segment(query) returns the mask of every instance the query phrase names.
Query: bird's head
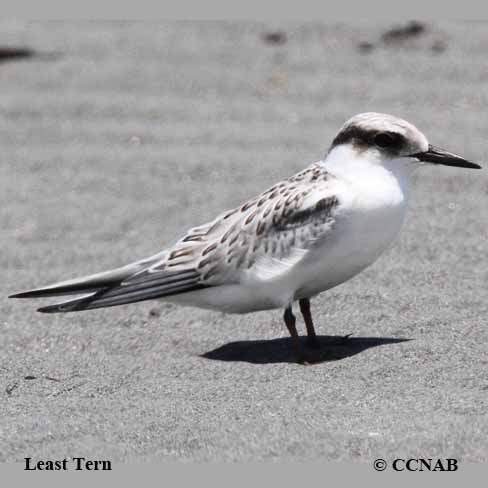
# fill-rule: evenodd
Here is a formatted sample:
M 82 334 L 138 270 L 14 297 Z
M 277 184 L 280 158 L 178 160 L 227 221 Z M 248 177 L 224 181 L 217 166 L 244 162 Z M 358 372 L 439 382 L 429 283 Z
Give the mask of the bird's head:
M 380 163 L 378 164 L 399 160 L 407 162 L 428 163 L 477 169 L 482 167 L 459 156 L 436 147 L 430 144 L 424 134 L 413 125 L 402 119 L 390 115 L 378 113 L 362 113 L 353 117 L 346 122 L 333 141 L 329 151 L 329 155 L 336 147 L 347 147 L 363 159 Z

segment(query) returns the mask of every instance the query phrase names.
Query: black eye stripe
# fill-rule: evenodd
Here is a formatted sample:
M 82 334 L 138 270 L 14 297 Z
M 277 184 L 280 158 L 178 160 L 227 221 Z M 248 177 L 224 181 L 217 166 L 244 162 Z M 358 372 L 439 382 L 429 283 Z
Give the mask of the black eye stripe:
M 387 132 L 381 132 L 375 135 L 373 140 L 376 145 L 383 148 L 391 148 L 400 146 L 402 141 L 402 137 L 398 134 Z
M 398 150 L 404 145 L 405 139 L 403 135 L 395 132 L 387 131 L 381 131 L 370 129 L 366 129 L 356 126 L 350 126 L 342 130 L 336 137 L 333 142 L 331 147 L 342 144 L 351 143 L 362 146 L 375 146 L 387 149 Z

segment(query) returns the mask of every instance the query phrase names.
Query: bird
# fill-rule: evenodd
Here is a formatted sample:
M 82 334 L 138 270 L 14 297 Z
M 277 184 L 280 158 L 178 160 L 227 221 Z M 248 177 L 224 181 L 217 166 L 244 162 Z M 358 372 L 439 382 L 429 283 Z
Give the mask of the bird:
M 39 308 L 39 312 L 54 313 L 81 311 L 158 299 L 177 304 L 240 314 L 282 308 L 284 322 L 290 335 L 295 359 L 299 363 L 308 365 L 306 348 L 319 347 L 311 310 L 311 298 L 349 280 L 374 262 L 392 243 L 399 233 L 407 210 L 412 171 L 419 166 L 428 164 L 477 169 L 481 166 L 430 144 L 425 135 L 411 123 L 392 115 L 369 112 L 352 116 L 340 129 L 322 160 L 314 163 L 292 176 L 274 185 L 241 205 L 222 213 L 208 223 L 191 229 L 172 245 L 152 256 L 115 269 L 15 294 L 10 298 L 31 298 L 77 295 L 69 300 Z M 293 307 L 297 301 L 305 323 L 307 337 L 304 348 L 297 331 Z

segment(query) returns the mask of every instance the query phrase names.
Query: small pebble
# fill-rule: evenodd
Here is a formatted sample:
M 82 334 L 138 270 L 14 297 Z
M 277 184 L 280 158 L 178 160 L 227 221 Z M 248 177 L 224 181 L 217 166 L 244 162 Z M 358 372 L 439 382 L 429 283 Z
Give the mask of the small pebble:
M 363 41 L 359 43 L 357 47 L 360 52 L 366 54 L 370 52 L 375 48 L 374 44 L 368 41 Z
M 282 45 L 286 43 L 287 41 L 287 36 L 285 32 L 281 31 L 276 31 L 272 32 L 269 32 L 262 35 L 263 40 L 268 44 L 275 45 Z
M 33 57 L 35 55 L 34 51 L 29 48 L 20 47 L 16 47 L 0 46 L 0 61 L 7 60 L 20 59 Z
M 382 39 L 385 43 L 398 42 L 404 41 L 411 38 L 417 37 L 426 32 L 427 28 L 425 24 L 419 21 L 413 20 L 402 26 L 394 27 L 384 32 L 382 36 Z
M 149 311 L 149 315 L 152 317 L 160 317 L 161 313 L 161 311 L 157 308 L 153 308 Z

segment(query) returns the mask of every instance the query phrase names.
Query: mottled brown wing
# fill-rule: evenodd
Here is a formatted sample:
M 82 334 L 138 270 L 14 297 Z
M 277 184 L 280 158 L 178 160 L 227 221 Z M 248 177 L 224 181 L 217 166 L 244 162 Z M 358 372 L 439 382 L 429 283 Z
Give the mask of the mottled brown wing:
M 189 270 L 196 271 L 199 276 L 198 282 L 208 286 L 239 281 L 246 270 L 251 270 L 265 259 L 279 260 L 283 261 L 297 255 L 296 251 L 307 250 L 331 228 L 334 220 L 334 211 L 338 204 L 337 196 L 332 193 L 331 182 L 334 178 L 321 165 L 316 163 L 298 174 L 273 186 L 258 196 L 239 207 L 222 214 L 209 224 L 192 229 L 168 251 L 167 258 L 154 266 L 144 274 L 164 273 Z
M 213 222 L 191 230 L 171 248 L 155 256 L 114 271 L 59 284 L 45 289 L 31 291 L 17 296 L 38 296 L 60 294 L 83 293 L 82 297 L 41 308 L 43 312 L 66 312 L 113 306 L 184 293 L 224 283 L 237 283 L 250 278 L 258 281 L 275 277 L 285 272 L 306 254 L 330 229 L 334 221 L 334 212 L 339 202 L 331 187 L 332 176 L 319 164 L 315 164 L 300 173 L 270 188 L 254 199 L 241 206 L 219 216 Z

